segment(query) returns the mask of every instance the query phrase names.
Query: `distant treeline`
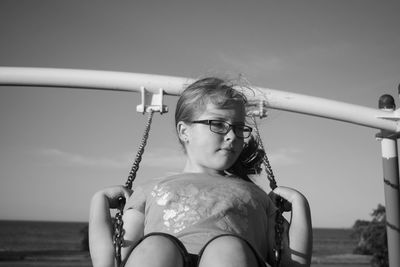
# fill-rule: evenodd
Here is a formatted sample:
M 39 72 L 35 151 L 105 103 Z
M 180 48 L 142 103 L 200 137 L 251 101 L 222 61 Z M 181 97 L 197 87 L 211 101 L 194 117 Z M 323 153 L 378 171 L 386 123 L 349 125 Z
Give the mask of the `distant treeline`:
M 385 207 L 379 204 L 377 208 L 373 210 L 372 215 L 372 221 L 360 220 L 356 221 L 353 227 L 353 235 L 355 235 L 359 238 L 359 242 L 357 246 L 354 250 L 354 254 L 372 255 L 371 264 L 374 267 L 389 267 L 388 258 L 387 236 L 386 227 L 386 214 Z

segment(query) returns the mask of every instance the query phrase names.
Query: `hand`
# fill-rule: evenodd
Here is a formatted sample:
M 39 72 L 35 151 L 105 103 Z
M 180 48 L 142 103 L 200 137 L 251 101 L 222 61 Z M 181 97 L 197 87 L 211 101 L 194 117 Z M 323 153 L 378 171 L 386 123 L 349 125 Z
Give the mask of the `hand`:
M 119 208 L 121 203 L 120 204 L 119 200 L 121 197 L 125 200 L 129 198 L 133 191 L 123 186 L 115 186 L 107 188 L 106 188 L 96 193 L 95 196 L 99 195 L 105 197 L 107 200 L 110 208 L 115 209 L 115 208 Z
M 269 194 L 273 201 L 278 205 L 278 201 L 283 201 L 282 207 L 283 211 L 291 211 L 292 209 L 292 205 L 296 202 L 305 200 L 305 198 L 301 193 L 294 189 L 286 187 L 277 187 Z

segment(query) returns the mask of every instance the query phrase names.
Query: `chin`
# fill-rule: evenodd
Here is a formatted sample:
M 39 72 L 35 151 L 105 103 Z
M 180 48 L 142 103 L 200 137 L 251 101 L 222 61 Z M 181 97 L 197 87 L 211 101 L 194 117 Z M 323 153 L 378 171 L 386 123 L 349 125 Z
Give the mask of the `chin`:
M 223 164 L 217 164 L 219 165 L 215 166 L 215 170 L 222 171 L 224 171 L 232 167 L 233 165 L 233 163 L 229 163 L 231 162 Z
M 232 167 L 235 162 L 237 158 L 238 157 L 222 157 L 224 158 L 218 157 L 220 158 L 209 159 L 209 166 L 213 169 L 219 171 L 224 171 Z

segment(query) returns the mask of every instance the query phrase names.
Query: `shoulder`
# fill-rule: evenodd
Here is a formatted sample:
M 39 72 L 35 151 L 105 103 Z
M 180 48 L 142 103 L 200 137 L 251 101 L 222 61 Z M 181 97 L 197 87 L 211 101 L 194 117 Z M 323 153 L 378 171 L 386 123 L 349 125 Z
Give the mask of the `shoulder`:
M 186 177 L 188 177 L 188 175 L 187 175 L 179 173 L 175 174 L 171 174 L 171 175 L 154 178 L 144 181 L 141 182 L 135 185 L 134 184 L 133 193 L 130 198 L 144 197 L 152 192 L 154 189 L 164 185 L 173 184 L 174 181 L 182 180 Z
M 265 207 L 265 209 L 269 217 L 274 216 L 276 212 L 278 209 L 270 196 L 267 192 L 267 190 L 262 183 L 260 185 L 260 181 L 256 180 L 254 182 L 252 178 L 253 182 L 249 182 L 242 180 L 244 184 L 248 187 L 251 192 L 253 196 L 253 198 L 262 203 Z
M 125 206 L 125 210 L 132 209 L 136 209 L 141 211 L 144 209 L 147 198 L 152 189 L 155 185 L 159 182 L 160 178 L 154 178 L 148 180 L 142 181 L 138 184 L 134 184 L 133 188 L 133 192 L 129 198 L 127 200 Z
M 167 182 L 179 178 L 181 174 L 177 173 L 178 174 L 173 174 L 166 176 L 157 177 L 146 180 L 139 183 L 135 185 L 134 186 L 133 190 L 136 191 L 145 191 L 149 190 L 159 184 Z

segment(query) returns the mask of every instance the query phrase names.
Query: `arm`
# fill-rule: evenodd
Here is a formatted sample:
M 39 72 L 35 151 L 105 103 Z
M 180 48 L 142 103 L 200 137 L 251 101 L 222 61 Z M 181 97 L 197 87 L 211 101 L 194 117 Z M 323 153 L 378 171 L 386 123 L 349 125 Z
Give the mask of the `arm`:
M 309 205 L 305 197 L 297 191 L 286 187 L 278 187 L 272 192 L 276 195 L 278 195 L 285 199 L 291 208 L 291 219 L 289 224 L 285 221 L 285 230 L 283 243 L 284 245 L 282 257 L 282 266 L 310 266 L 312 253 L 312 232 L 311 215 Z
M 109 267 L 114 266 L 113 226 L 110 212 L 110 208 L 116 208 L 118 204 L 117 199 L 121 196 L 128 198 L 130 194 L 130 192 L 122 186 L 105 189 L 96 193 L 92 198 L 90 209 L 89 228 L 89 244 L 93 267 Z
M 134 247 L 138 242 L 144 235 L 144 214 L 134 209 L 129 209 L 124 212 L 123 218 L 124 226 L 123 225 L 124 231 L 124 245 L 121 252 L 122 256 L 122 263 L 126 263 L 131 252 Z

